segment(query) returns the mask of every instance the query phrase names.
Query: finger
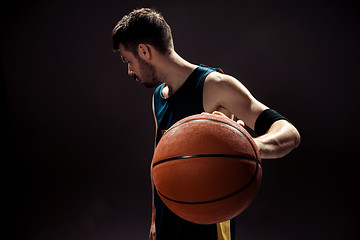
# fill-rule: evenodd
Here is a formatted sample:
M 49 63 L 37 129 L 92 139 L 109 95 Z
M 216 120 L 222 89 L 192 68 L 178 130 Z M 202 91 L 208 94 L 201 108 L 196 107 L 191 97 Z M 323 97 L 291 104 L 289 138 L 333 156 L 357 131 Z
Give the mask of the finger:
M 227 117 L 225 114 L 219 111 L 215 111 L 211 113 L 217 115 L 218 115 L 222 116 Z
M 241 125 L 243 127 L 245 127 L 245 125 L 244 121 L 240 120 L 237 120 L 237 123 Z

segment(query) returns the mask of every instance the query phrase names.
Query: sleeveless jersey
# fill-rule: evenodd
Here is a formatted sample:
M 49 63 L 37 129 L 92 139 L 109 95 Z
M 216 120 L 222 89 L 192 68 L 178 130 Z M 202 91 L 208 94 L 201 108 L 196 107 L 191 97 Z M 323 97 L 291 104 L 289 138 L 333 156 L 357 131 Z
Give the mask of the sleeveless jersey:
M 176 122 L 188 116 L 204 112 L 203 103 L 203 86 L 205 78 L 213 71 L 217 71 L 222 72 L 222 69 L 212 68 L 200 64 L 189 76 L 184 83 L 173 95 L 166 99 L 162 97 L 161 93 L 164 83 L 157 87 L 154 92 L 154 109 L 158 128 L 157 131 L 156 144 L 159 142 L 164 132 L 172 126 Z M 179 217 L 166 207 L 155 190 L 154 193 L 154 202 L 156 210 L 156 240 L 198 240 L 202 239 L 213 240 L 226 240 L 235 239 L 235 222 L 233 220 L 218 224 L 206 225 L 194 224 Z

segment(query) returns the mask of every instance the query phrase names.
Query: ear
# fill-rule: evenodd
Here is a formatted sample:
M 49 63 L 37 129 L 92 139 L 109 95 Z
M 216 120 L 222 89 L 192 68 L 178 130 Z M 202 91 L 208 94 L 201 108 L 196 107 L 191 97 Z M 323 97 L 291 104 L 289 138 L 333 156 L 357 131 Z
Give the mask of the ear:
M 138 54 L 140 57 L 141 58 L 145 60 L 151 60 L 152 56 L 152 51 L 149 45 L 143 44 L 142 43 L 138 45 L 138 50 L 137 48 Z

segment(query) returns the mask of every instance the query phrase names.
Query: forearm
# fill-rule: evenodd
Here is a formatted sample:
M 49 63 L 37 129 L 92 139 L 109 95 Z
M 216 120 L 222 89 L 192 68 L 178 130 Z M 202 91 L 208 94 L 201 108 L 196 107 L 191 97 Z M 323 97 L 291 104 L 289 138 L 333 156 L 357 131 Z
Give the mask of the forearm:
M 156 210 L 154 202 L 154 192 L 155 188 L 152 179 L 152 175 L 151 178 L 152 194 L 152 212 L 150 228 L 149 236 L 149 240 L 155 240 L 156 238 L 156 229 L 155 224 L 156 214 Z
M 152 216 L 151 220 L 153 224 L 155 221 L 156 213 L 154 196 L 155 192 L 154 194 L 155 189 L 153 181 L 152 170 L 151 168 L 150 171 L 150 177 L 151 181 L 152 193 Z M 152 169 L 152 165 L 151 163 L 151 167 Z
M 155 223 L 156 211 L 154 200 L 154 186 L 152 183 L 152 215 L 151 220 L 154 224 Z
M 154 186 L 152 183 L 152 214 L 150 228 L 149 236 L 149 240 L 156 240 L 156 228 L 155 223 L 156 215 L 156 211 L 154 201 Z
M 291 124 L 285 120 L 279 120 L 274 123 L 267 132 L 267 133 L 256 138 L 254 138 L 255 143 L 256 143 L 260 153 L 261 159 L 279 158 L 284 156 L 297 147 L 300 143 L 300 135 L 296 128 Z

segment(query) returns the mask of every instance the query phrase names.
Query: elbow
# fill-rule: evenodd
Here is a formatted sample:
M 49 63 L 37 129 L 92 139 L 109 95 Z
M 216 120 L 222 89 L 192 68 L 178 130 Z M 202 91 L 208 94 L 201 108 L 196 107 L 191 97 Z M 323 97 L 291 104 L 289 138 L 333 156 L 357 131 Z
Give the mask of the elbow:
M 293 149 L 297 148 L 299 146 L 301 142 L 301 138 L 300 134 L 296 128 L 294 126 L 292 131 L 293 139 Z
M 299 133 L 295 127 L 292 127 L 294 128 L 290 131 L 289 132 L 289 137 L 287 141 L 281 144 L 282 143 L 278 143 L 278 147 L 283 149 L 283 151 L 279 151 L 278 153 L 279 154 L 274 157 L 279 158 L 283 157 L 292 151 L 299 146 L 301 141 L 301 137 Z

